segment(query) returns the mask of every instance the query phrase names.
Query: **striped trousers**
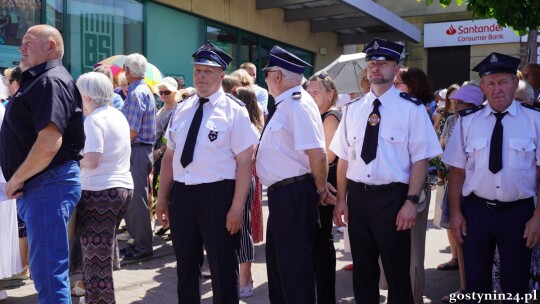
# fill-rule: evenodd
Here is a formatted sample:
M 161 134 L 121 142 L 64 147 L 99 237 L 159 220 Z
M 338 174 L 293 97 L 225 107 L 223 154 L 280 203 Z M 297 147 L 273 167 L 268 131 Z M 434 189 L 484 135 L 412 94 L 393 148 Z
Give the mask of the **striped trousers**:
M 253 198 L 255 190 L 255 180 L 252 175 L 252 178 L 246 202 L 244 210 L 244 215 L 243 224 L 240 233 L 240 245 L 239 249 L 238 254 L 239 263 L 252 262 L 254 259 L 254 245 L 252 236 L 251 217 L 251 205 Z

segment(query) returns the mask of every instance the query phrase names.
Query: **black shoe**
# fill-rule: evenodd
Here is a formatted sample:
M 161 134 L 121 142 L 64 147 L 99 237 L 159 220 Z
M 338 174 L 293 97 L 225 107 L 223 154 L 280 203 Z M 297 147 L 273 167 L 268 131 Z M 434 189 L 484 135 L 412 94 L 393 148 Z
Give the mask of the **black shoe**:
M 170 227 L 165 227 L 167 228 L 161 227 L 156 233 L 155 231 L 155 235 L 156 235 L 160 236 L 165 234 L 168 230 L 169 232 Z
M 120 255 L 125 255 L 130 252 L 135 251 L 135 247 L 130 245 L 129 245 L 125 247 L 124 248 L 119 250 Z
M 151 257 L 153 256 L 153 252 L 145 253 L 140 252 L 136 250 L 132 250 L 134 251 L 127 252 L 124 256 L 124 260 L 139 260 Z

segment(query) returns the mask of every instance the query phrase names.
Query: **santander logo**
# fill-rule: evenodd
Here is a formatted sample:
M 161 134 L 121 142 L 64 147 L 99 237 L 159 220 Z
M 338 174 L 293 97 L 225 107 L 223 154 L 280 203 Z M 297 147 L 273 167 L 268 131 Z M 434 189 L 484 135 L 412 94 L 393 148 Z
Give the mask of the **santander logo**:
M 453 26 L 454 25 L 450 25 L 450 27 L 446 30 L 446 34 L 448 35 L 452 35 L 456 34 L 457 31 L 456 30 Z

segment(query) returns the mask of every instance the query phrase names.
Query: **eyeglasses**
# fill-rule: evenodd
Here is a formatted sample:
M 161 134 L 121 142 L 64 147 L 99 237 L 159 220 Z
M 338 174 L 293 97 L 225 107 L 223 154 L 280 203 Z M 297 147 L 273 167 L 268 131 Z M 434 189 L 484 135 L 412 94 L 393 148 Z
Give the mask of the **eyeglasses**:
M 169 90 L 165 91 L 159 91 L 157 92 L 159 96 L 165 95 L 166 96 L 170 95 L 171 91 L 167 91 Z
M 264 70 L 264 74 L 265 78 L 267 78 L 269 74 L 269 73 L 273 72 L 277 72 L 279 70 Z

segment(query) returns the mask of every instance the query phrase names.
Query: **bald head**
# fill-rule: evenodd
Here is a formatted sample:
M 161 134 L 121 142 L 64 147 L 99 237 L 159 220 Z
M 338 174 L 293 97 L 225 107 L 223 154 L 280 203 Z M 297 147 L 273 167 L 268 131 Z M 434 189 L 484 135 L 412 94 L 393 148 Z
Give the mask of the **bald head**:
M 63 39 L 60 32 L 55 28 L 49 25 L 45 24 L 37 25 L 31 27 L 28 31 L 32 30 L 36 32 L 36 34 L 46 41 L 50 42 L 54 42 L 55 45 L 54 50 L 57 56 L 52 59 L 62 59 L 64 52 L 64 46 Z
M 55 28 L 49 25 L 41 24 L 43 25 L 36 25 L 29 28 L 22 40 L 22 43 L 19 49 L 22 57 L 20 66 L 24 70 L 28 69 L 51 60 L 58 60 L 62 59 L 64 52 L 64 45 L 62 37 L 59 31 Z

